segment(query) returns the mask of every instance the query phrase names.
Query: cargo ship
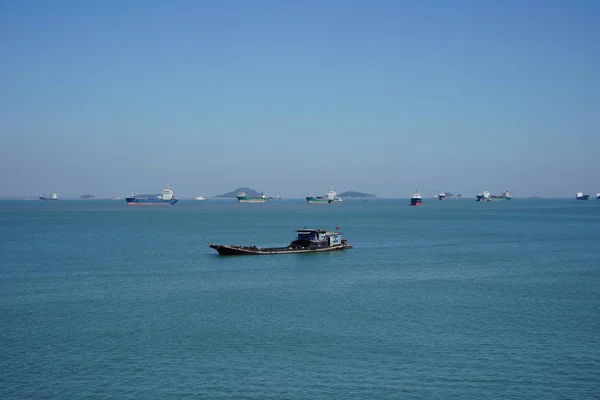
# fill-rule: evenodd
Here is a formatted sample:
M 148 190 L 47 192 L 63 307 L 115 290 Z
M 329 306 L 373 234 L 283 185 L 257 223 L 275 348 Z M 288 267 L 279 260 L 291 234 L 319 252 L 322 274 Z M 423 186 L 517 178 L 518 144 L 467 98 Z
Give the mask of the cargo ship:
M 339 203 L 343 202 L 341 198 L 337 196 L 337 194 L 333 188 L 326 194 L 328 195 L 319 196 L 315 197 L 315 196 L 310 195 L 306 197 L 306 200 L 308 204 L 322 204 Z
M 173 205 L 178 202 L 178 200 L 171 189 L 168 187 L 163 189 L 160 194 L 147 194 L 133 195 L 133 192 L 131 197 L 126 197 L 127 205 Z
M 484 191 L 480 194 L 476 195 L 476 201 L 481 202 L 485 202 L 490 201 L 490 195 L 489 191 Z
M 335 232 L 319 229 L 311 229 L 305 228 L 296 230 L 298 237 L 285 247 L 267 247 L 263 248 L 255 246 L 209 244 L 209 247 L 213 248 L 221 255 L 266 255 L 281 254 L 304 253 L 336 251 L 353 248 L 347 243 L 347 239 L 342 239 L 342 233 L 338 231 L 339 227 L 337 227 Z
M 579 200 L 589 200 L 587 199 L 591 196 L 587 195 L 586 195 L 582 192 L 580 191 L 576 193 L 576 199 Z
M 56 200 L 58 200 L 58 197 L 56 193 L 51 193 L 49 197 L 46 196 L 46 194 L 44 194 L 41 196 L 39 196 L 39 199 L 43 201 Z
M 501 194 L 503 195 L 497 196 L 493 195 L 489 196 L 489 200 L 491 201 L 506 200 L 512 200 L 512 195 L 511 197 L 508 191 L 506 191 Z
M 422 204 L 422 197 L 418 190 L 412 195 L 412 196 L 410 200 L 410 205 L 413 206 L 421 206 Z
M 264 203 L 268 201 L 268 197 L 263 193 L 260 194 L 260 196 L 249 196 L 244 192 L 239 192 L 237 195 L 237 201 L 240 203 Z

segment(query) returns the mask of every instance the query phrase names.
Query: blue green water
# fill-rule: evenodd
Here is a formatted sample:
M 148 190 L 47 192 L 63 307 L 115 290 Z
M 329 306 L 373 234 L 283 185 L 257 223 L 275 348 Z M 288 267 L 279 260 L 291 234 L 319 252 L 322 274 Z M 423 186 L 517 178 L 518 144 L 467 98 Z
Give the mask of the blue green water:
M 348 201 L 332 205 L 308 205 L 300 200 L 282 200 L 261 204 L 238 204 L 234 201 L 181 201 L 171 208 L 128 208 L 123 201 L 0 201 L 0 399 L 248 399 L 387 399 L 391 398 L 510 399 L 588 399 L 600 397 L 600 201 L 514 199 L 510 202 L 478 203 L 470 199 L 439 201 L 425 198 L 423 207 L 409 207 L 407 200 Z M 290 243 L 297 227 L 333 228 L 338 225 L 354 248 L 343 252 L 224 258 L 208 247 L 210 242 L 264 246 Z

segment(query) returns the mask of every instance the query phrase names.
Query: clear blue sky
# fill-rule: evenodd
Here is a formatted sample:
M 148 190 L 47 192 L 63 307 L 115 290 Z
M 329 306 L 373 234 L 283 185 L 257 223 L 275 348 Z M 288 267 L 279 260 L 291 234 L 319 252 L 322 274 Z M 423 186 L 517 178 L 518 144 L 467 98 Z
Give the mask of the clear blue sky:
M 156 192 L 168 183 L 179 196 L 213 196 L 244 185 L 274 196 L 293 197 L 324 193 L 330 188 L 368 192 L 384 197 L 409 197 L 417 187 L 426 196 L 443 190 L 470 196 L 487 189 L 496 194 L 508 189 L 516 196 L 572 197 L 578 189 L 590 194 L 600 190 L 600 1 L 459 1 L 276 1 L 33 1 L 1 0 L 0 5 L 0 195 L 36 195 L 55 191 L 62 197 L 91 193 L 101 197 Z

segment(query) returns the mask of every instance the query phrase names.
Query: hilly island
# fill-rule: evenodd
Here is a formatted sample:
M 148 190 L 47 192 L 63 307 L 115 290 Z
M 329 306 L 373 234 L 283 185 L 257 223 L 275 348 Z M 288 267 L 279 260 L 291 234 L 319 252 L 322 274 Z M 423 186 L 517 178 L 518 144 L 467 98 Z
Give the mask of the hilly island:
M 250 188 L 244 187 L 240 187 L 230 192 L 214 196 L 214 198 L 236 198 L 238 193 L 242 192 L 246 193 L 246 195 L 254 197 L 256 196 L 260 196 L 262 194 Z
M 373 194 L 372 194 L 354 191 L 346 191 L 337 195 L 342 198 L 374 198 L 377 196 Z

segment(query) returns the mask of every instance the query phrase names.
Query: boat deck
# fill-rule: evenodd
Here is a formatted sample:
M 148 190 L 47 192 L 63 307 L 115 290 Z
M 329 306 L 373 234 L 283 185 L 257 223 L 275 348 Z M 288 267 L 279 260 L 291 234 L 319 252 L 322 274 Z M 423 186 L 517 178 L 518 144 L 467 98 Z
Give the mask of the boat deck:
M 260 248 L 256 246 L 226 245 L 214 244 L 210 244 L 209 247 L 213 248 L 221 255 L 258 255 L 281 254 L 306 253 L 336 251 L 353 248 L 352 246 L 347 244 L 341 244 L 332 246 L 316 247 L 280 247 Z

